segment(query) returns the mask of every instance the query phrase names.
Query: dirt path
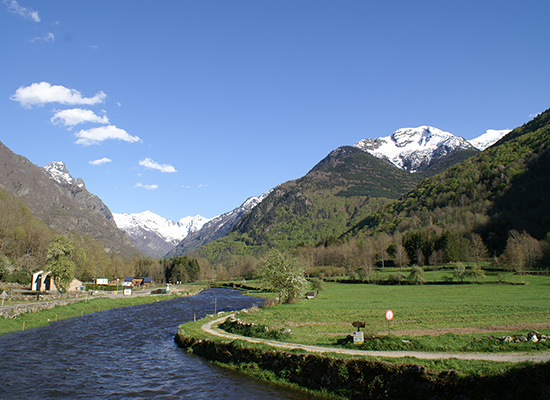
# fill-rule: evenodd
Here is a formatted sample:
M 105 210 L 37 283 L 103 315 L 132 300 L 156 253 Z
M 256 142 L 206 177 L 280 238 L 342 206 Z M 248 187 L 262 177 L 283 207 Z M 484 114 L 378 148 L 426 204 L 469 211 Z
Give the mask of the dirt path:
M 371 351 L 337 348 L 314 346 L 299 344 L 274 341 L 265 339 L 253 338 L 232 334 L 213 328 L 213 325 L 219 325 L 226 319 L 236 314 L 230 314 L 205 324 L 200 328 L 204 331 L 212 335 L 233 340 L 242 340 L 254 343 L 260 343 L 283 349 L 300 349 L 307 352 L 320 353 L 332 353 L 361 356 L 369 356 L 393 358 L 412 357 L 422 359 L 449 359 L 451 358 L 469 360 L 496 361 L 505 362 L 545 362 L 550 361 L 550 352 L 537 353 L 439 353 L 408 351 Z

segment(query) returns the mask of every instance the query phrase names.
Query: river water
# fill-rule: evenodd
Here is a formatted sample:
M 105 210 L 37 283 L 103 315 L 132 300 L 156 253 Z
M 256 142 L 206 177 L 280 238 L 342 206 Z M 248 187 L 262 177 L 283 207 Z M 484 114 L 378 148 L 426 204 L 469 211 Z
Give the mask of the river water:
M 216 302 L 218 311 L 236 310 L 262 304 L 264 300 L 243 296 L 239 291 L 228 289 L 210 289 L 195 296 L 143 305 L 103 311 L 53 323 L 49 326 L 0 335 L 0 399 L 225 399 L 262 399 L 304 399 L 304 395 L 274 387 L 213 365 L 177 347 L 174 340 L 178 324 L 212 313 Z

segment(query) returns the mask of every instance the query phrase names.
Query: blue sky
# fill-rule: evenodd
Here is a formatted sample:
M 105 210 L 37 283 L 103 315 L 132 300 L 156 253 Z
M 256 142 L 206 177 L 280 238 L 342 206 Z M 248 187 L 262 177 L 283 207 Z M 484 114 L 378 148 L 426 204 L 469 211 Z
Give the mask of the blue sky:
M 41 167 L 52 161 L 64 161 L 73 176 L 83 178 L 89 190 L 103 199 L 113 212 L 138 212 L 149 210 L 175 221 L 190 214 L 212 217 L 237 207 L 248 197 L 258 195 L 288 180 L 301 177 L 333 149 L 362 139 L 389 135 L 398 128 L 428 125 L 471 139 L 490 129 L 512 129 L 550 106 L 549 1 L 432 1 L 216 0 L 192 1 L 86 0 L 76 1 L 0 0 L 0 120 L 0 141 Z

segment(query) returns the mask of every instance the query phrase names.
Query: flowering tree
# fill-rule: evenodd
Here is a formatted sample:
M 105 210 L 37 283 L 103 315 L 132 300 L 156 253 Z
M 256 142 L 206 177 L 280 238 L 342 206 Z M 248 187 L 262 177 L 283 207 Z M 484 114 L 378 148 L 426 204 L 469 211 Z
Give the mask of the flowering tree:
M 266 289 L 274 291 L 278 293 L 279 303 L 283 302 L 288 303 L 302 295 L 307 283 L 305 276 L 304 270 L 299 261 L 295 258 L 282 253 L 277 250 L 273 250 L 267 257 L 262 260 L 258 266 L 258 274 L 262 282 L 262 286 Z

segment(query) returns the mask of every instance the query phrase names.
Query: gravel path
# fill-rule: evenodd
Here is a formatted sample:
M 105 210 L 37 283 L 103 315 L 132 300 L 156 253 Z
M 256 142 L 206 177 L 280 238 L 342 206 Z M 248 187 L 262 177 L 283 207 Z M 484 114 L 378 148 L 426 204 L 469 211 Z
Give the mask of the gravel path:
M 228 333 L 218 329 L 213 328 L 235 314 L 231 314 L 207 323 L 200 328 L 209 334 L 228 339 L 235 340 L 242 340 L 254 343 L 260 343 L 283 349 L 300 349 L 307 352 L 320 353 L 332 353 L 361 356 L 369 356 L 393 358 L 412 357 L 420 359 L 448 359 L 453 358 L 457 359 L 490 361 L 511 362 L 546 362 L 550 361 L 550 352 L 534 353 L 442 353 L 407 351 L 371 351 L 336 348 L 306 345 L 274 341 L 265 339 L 252 338 Z

